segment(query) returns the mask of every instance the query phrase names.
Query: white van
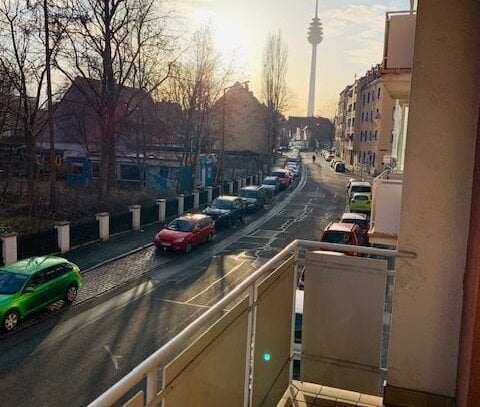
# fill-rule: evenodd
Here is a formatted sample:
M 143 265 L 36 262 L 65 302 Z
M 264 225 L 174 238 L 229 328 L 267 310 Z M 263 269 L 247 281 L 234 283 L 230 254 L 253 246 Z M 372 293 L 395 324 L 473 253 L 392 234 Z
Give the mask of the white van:
M 349 187 L 347 191 L 347 197 L 349 201 L 353 195 L 353 193 L 370 193 L 372 192 L 372 188 L 369 182 L 363 181 L 351 181 Z

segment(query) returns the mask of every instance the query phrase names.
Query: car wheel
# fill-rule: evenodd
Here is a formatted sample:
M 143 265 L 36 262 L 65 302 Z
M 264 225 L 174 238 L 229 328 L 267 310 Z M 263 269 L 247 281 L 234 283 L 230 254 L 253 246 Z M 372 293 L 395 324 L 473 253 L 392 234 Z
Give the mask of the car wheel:
M 19 320 L 19 313 L 15 310 L 11 310 L 7 312 L 6 316 L 5 316 L 2 324 L 2 328 L 5 332 L 9 332 L 16 328 L 18 324 Z
M 71 284 L 68 288 L 65 295 L 65 299 L 66 303 L 70 304 L 73 303 L 76 298 L 78 294 L 78 289 L 77 285 L 73 284 Z
M 188 242 L 186 246 L 185 251 L 187 253 L 191 252 L 192 248 L 192 246 L 191 242 Z

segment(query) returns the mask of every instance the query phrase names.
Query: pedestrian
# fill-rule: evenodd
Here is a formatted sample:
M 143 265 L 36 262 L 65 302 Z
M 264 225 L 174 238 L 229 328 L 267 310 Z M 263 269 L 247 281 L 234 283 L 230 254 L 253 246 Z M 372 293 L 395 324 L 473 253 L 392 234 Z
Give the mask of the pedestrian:
M 312 160 L 314 164 L 315 163 L 316 157 L 314 153 L 312 156 Z

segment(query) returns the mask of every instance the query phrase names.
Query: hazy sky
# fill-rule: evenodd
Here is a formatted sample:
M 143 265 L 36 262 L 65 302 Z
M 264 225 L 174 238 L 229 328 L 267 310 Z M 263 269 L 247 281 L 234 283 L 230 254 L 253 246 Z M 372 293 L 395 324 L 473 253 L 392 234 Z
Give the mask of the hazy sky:
M 292 107 L 288 113 L 292 115 L 306 115 L 306 110 L 311 51 L 311 45 L 306 41 L 308 26 L 314 13 L 315 0 L 169 0 L 169 6 L 174 7 L 182 19 L 186 32 L 210 21 L 215 30 L 214 40 L 217 47 L 230 59 L 233 52 L 236 60 L 239 81 L 250 80 L 252 89 L 259 98 L 263 47 L 270 32 L 281 30 L 289 52 L 287 83 L 294 96 L 290 103 Z M 316 100 L 316 114 L 331 115 L 339 92 L 349 83 L 353 81 L 355 73 L 360 76 L 373 65 L 381 61 L 383 46 L 385 11 L 409 9 L 409 0 L 319 0 L 319 16 L 324 28 L 324 41 L 318 46 Z

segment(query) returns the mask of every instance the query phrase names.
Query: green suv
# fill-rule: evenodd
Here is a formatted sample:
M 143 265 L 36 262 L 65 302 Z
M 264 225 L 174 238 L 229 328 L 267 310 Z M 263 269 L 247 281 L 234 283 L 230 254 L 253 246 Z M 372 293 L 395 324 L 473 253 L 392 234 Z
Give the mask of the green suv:
M 12 331 L 25 316 L 42 309 L 54 302 L 61 300 L 71 303 L 75 300 L 78 290 L 82 283 L 82 279 L 78 266 L 69 262 L 64 258 L 52 256 L 28 258 L 0 268 L 0 312 L 1 330 L 6 331 Z

